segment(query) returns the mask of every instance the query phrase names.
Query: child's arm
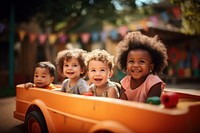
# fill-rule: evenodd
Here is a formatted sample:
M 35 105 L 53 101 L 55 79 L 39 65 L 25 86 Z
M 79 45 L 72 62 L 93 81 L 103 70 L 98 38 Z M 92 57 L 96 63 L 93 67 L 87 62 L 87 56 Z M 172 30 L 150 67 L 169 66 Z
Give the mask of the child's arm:
M 118 99 L 127 100 L 128 100 L 126 94 L 124 93 L 125 91 L 123 87 L 121 86 L 120 94 L 120 98 Z
M 113 98 L 118 98 L 118 92 L 117 88 L 109 88 L 108 91 L 108 97 Z
M 161 96 L 162 88 L 161 87 L 162 83 L 160 83 L 162 82 L 158 83 L 153 86 L 152 86 L 147 95 L 147 98 L 156 96 L 160 97 Z
M 24 87 L 27 89 L 31 87 L 34 87 L 34 84 L 30 82 L 26 83 L 25 82 Z
M 80 83 L 79 81 L 77 87 L 78 90 L 78 94 L 82 95 L 84 93 L 89 91 L 89 87 L 87 82 L 83 79 Z

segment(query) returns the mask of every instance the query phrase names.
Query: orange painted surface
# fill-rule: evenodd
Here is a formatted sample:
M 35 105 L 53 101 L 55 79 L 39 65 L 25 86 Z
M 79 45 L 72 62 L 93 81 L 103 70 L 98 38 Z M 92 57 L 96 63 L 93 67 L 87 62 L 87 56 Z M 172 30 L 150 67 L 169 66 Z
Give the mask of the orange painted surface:
M 48 90 L 36 88 L 25 89 L 22 84 L 16 86 L 16 109 L 14 112 L 14 117 L 22 121 L 25 121 L 26 114 L 32 109 L 33 111 L 33 106 L 37 106 L 41 111 L 46 121 L 49 133 L 54 132 L 52 133 L 69 132 L 93 132 L 101 130 L 116 132 L 122 132 L 126 133 L 130 132 L 143 133 L 175 133 L 179 132 L 183 133 L 196 132 L 200 132 L 200 125 L 199 127 L 200 119 L 200 95 L 195 95 L 195 99 L 192 99 L 192 94 L 182 94 L 178 104 L 176 108 L 168 109 L 163 106 L 165 105 L 154 105 L 116 99 L 100 97 L 87 96 L 72 94 L 70 94 L 52 90 Z

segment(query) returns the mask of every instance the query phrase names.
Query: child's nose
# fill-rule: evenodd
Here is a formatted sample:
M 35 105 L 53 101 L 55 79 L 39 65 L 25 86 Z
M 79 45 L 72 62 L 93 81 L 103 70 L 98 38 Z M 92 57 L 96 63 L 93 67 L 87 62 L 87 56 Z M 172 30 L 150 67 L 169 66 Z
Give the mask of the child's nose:
M 37 80 L 41 80 L 42 78 L 41 77 L 37 77 Z
M 68 69 L 72 69 L 72 66 L 68 66 Z
M 138 67 L 139 65 L 140 64 L 136 62 L 134 63 L 133 64 L 134 67 Z
M 102 73 L 100 71 L 96 71 L 95 75 L 100 75 Z

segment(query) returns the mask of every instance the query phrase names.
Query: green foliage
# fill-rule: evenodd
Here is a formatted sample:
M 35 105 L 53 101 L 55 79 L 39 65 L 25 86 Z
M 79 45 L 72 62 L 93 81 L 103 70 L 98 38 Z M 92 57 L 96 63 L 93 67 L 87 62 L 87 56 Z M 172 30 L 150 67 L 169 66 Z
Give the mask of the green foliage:
M 53 33 L 54 32 L 62 31 L 69 32 L 76 32 L 80 31 L 82 32 L 97 29 L 101 29 L 103 23 L 107 22 L 111 23 L 115 25 L 120 25 L 125 24 L 131 21 L 140 19 L 146 15 L 150 15 L 153 13 L 151 8 L 146 3 L 142 3 L 143 7 L 138 9 L 135 2 L 137 0 L 27 0 L 8 0 L 4 2 L 6 3 L 0 5 L 0 9 L 1 13 L 0 16 L 0 20 L 4 19 L 7 15 L 7 19 L 9 19 L 9 14 L 11 7 L 10 5 L 14 5 L 15 11 L 15 19 L 17 23 L 25 22 L 26 21 L 30 21 L 33 17 L 44 31 L 46 31 L 47 27 L 51 29 Z
M 181 13 L 182 17 L 182 30 L 184 33 L 191 34 L 200 34 L 200 25 L 199 27 L 200 23 L 200 0 L 169 0 L 174 4 L 180 6 L 182 14 Z
M 63 30 L 67 31 L 68 33 L 71 29 L 71 31 L 75 31 L 79 29 L 76 27 L 80 27 L 80 30 L 84 30 L 96 28 L 99 27 L 100 29 L 104 21 L 106 21 L 115 24 L 122 14 L 124 15 L 130 13 L 132 10 L 136 8 L 134 1 L 130 0 L 113 0 L 116 2 L 122 7 L 123 7 L 123 10 L 117 10 L 115 5 L 113 4 L 111 0 L 66 0 L 68 1 L 62 0 L 44 0 L 44 2 L 40 5 L 39 9 L 39 13 L 37 13 L 36 17 L 38 21 L 42 27 L 46 27 L 50 26 L 52 27 L 54 31 Z M 84 24 L 84 29 L 83 27 Z

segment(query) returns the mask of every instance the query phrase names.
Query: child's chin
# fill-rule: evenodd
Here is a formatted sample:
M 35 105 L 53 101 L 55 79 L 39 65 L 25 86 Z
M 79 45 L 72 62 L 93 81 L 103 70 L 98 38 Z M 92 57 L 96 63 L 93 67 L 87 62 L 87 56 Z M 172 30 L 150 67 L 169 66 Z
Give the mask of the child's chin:
M 138 80 L 142 77 L 136 76 L 132 76 L 133 79 Z
M 94 84 L 98 87 L 104 86 L 104 84 L 100 83 L 96 83 Z
M 44 85 L 37 85 L 38 88 L 44 88 Z

